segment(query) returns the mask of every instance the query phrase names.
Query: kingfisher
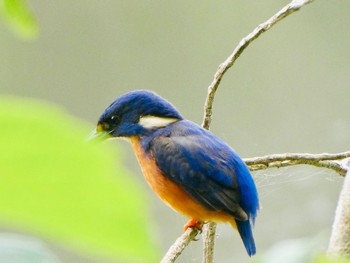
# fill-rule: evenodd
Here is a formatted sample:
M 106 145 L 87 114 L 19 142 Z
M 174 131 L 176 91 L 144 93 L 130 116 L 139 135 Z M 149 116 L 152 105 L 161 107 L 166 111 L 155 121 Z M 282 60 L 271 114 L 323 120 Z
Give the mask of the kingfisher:
M 190 219 L 184 227 L 184 231 L 191 226 L 201 230 L 201 223 L 210 221 L 217 222 L 228 222 L 238 231 L 249 256 L 255 255 L 256 251 L 252 230 L 259 208 L 258 193 L 253 179 L 247 166 L 231 147 L 211 132 L 192 122 L 183 118 L 177 109 L 169 102 L 153 92 L 145 90 L 137 90 L 122 95 L 109 105 L 99 118 L 97 126 L 92 137 L 107 138 L 126 138 L 131 144 L 144 176 L 153 191 L 169 206 Z

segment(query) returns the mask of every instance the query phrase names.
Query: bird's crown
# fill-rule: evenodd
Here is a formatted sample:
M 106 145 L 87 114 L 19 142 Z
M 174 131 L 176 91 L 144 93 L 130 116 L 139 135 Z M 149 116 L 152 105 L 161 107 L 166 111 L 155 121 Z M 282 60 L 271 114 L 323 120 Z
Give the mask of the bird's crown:
M 136 90 L 122 95 L 109 105 L 99 119 L 98 125 L 103 130 L 116 137 L 119 136 L 128 136 L 137 135 L 146 129 L 148 130 L 163 127 L 175 121 L 183 119 L 181 115 L 173 105 L 161 97 L 154 93 L 146 90 Z

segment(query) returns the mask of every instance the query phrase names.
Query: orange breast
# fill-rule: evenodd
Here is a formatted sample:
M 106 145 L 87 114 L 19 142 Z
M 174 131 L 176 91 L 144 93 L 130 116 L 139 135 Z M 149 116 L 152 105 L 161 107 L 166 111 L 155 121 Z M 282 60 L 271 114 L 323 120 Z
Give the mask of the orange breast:
M 233 217 L 223 212 L 209 211 L 193 199 L 176 183 L 164 176 L 157 166 L 155 160 L 145 154 L 139 143 L 138 137 L 131 137 L 131 143 L 145 178 L 148 183 L 155 193 L 168 205 L 178 212 L 190 218 L 193 218 L 202 221 L 210 221 L 229 222 L 235 226 L 235 222 Z

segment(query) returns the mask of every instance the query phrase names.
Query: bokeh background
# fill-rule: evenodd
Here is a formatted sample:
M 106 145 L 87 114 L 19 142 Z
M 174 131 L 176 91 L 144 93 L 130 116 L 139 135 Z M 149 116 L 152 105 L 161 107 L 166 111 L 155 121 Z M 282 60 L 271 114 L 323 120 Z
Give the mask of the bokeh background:
M 176 105 L 185 117 L 198 123 L 202 121 L 204 103 L 208 87 L 218 66 L 231 52 L 239 41 L 288 2 L 272 0 L 264 1 L 229 1 L 213 0 L 191 1 L 97 1 L 87 0 L 35 1 L 29 0 L 28 3 L 40 24 L 40 36 L 35 41 L 22 41 L 11 32 L 4 22 L 0 23 L 0 93 L 42 99 L 61 106 L 74 115 L 90 123 L 93 128 L 100 113 L 114 98 L 130 90 L 141 89 L 153 90 Z M 350 77 L 350 15 L 350 2 L 345 0 L 329 1 L 318 0 L 280 23 L 253 43 L 243 54 L 232 69 L 226 74 L 217 93 L 211 130 L 226 141 L 244 158 L 274 153 L 295 152 L 340 152 L 350 149 L 349 89 Z M 305 166 L 262 171 L 254 173 L 263 205 L 255 226 L 255 238 L 260 256 L 282 240 L 320 237 L 320 249 L 326 247 L 342 179 L 333 172 Z M 153 195 L 144 181 L 129 145 L 123 141 L 116 141 L 114 146 L 123 148 L 126 164 L 149 192 L 153 219 L 157 225 L 155 237 L 163 253 L 181 233 L 185 218 L 173 212 Z M 249 262 L 239 236 L 229 226 L 219 225 L 215 254 L 217 262 Z M 111 263 L 106 260 L 76 253 L 67 248 L 45 241 L 62 262 Z M 178 262 L 201 262 L 201 240 L 189 246 Z

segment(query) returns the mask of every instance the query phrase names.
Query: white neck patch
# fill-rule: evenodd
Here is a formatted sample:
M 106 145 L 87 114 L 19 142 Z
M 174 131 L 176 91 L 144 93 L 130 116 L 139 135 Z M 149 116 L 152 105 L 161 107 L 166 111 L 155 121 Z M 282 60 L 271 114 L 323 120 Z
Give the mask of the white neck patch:
M 139 124 L 145 128 L 150 129 L 159 128 L 164 127 L 170 124 L 179 120 L 180 119 L 174 118 L 160 117 L 148 115 L 149 116 L 144 116 L 140 118 L 139 123 Z

